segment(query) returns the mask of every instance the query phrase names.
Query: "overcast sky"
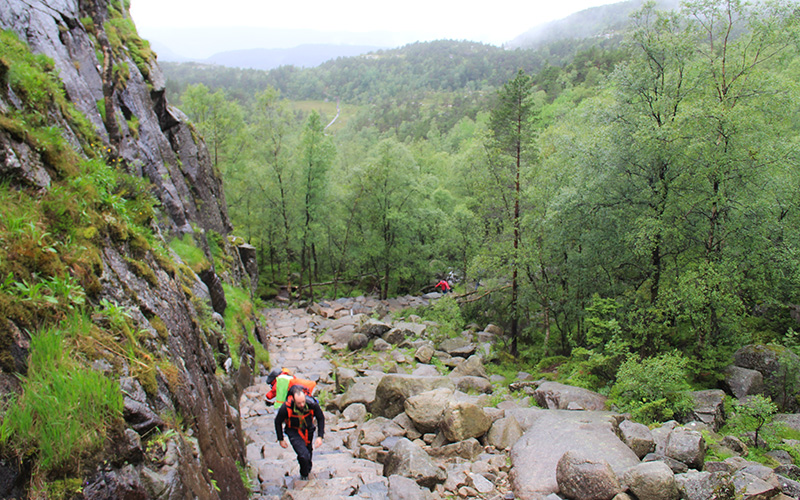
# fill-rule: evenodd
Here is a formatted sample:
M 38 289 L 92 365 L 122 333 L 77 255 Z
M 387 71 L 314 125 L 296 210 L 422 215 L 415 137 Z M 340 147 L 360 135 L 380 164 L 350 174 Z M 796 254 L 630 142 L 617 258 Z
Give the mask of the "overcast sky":
M 362 33 L 389 32 L 397 34 L 398 46 L 418 40 L 449 39 L 468 40 L 500 45 L 540 24 L 565 17 L 570 14 L 590 7 L 613 3 L 617 0 L 408 0 L 396 2 L 377 2 L 373 0 L 340 0 L 336 1 L 308 0 L 285 0 L 281 2 L 257 0 L 131 0 L 131 13 L 139 31 L 146 39 L 156 33 L 161 37 L 170 29 L 213 27 L 259 27 L 268 30 L 306 30 L 343 33 Z

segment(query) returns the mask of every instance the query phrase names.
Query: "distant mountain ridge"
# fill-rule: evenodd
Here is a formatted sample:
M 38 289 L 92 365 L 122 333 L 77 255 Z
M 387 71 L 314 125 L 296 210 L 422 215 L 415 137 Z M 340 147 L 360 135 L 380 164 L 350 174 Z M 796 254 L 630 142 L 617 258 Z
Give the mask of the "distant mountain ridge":
M 327 61 L 342 57 L 352 57 L 382 49 L 376 46 L 365 46 L 318 44 L 306 44 L 286 49 L 254 49 L 227 51 L 215 54 L 203 61 L 228 67 L 234 67 L 248 69 L 268 70 L 287 65 L 309 68 L 317 66 Z
M 578 12 L 559 20 L 537 26 L 510 41 L 506 46 L 510 49 L 523 48 L 537 49 L 546 44 L 568 39 L 585 39 L 606 36 L 613 36 L 622 32 L 629 23 L 631 13 L 642 7 L 646 0 L 630 0 L 617 3 L 589 8 Z M 657 9 L 663 10 L 678 9 L 680 0 L 656 0 Z

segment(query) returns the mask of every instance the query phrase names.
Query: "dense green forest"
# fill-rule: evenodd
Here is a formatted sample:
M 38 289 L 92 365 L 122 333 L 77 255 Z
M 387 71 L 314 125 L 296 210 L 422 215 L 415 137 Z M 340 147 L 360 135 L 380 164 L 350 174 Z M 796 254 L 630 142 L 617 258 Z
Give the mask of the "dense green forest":
M 509 354 L 530 362 L 565 354 L 582 364 L 570 382 L 595 389 L 608 387 L 626 356 L 678 355 L 687 360 L 698 380 L 712 386 L 735 348 L 753 341 L 796 345 L 795 326 L 800 307 L 800 232 L 798 151 L 799 103 L 798 13 L 793 3 L 763 3 L 750 7 L 737 0 L 699 0 L 669 13 L 643 6 L 620 39 L 597 43 L 562 41 L 543 51 L 508 50 L 467 42 L 422 43 L 360 57 L 336 60 L 313 69 L 281 68 L 268 72 L 164 64 L 171 91 L 201 132 L 226 183 L 226 196 L 237 231 L 259 249 L 263 298 L 286 286 L 296 295 L 313 299 L 368 292 L 387 296 L 425 291 L 442 276 L 456 276 L 463 316 L 502 324 L 511 335 Z

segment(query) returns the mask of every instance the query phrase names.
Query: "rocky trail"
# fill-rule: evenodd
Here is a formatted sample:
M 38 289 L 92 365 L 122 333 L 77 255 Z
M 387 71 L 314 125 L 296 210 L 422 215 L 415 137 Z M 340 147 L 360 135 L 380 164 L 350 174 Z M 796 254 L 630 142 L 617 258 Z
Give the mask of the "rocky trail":
M 312 472 L 308 481 L 300 480 L 298 464 L 293 450 L 280 448 L 274 429 L 275 408 L 266 404 L 265 395 L 269 388 L 262 376 L 257 384 L 246 389 L 242 397 L 241 406 L 243 430 L 248 441 L 247 452 L 249 464 L 256 475 L 253 498 L 266 500 L 281 499 L 322 499 L 353 498 L 380 499 L 388 498 L 389 484 L 383 473 L 383 465 L 374 461 L 356 458 L 344 442 L 358 424 L 326 411 L 326 431 L 323 445 L 314 451 Z M 269 309 L 264 311 L 265 325 L 270 333 L 269 354 L 274 367 L 290 367 L 296 375 L 318 381 L 317 394 L 335 389 L 332 378 L 333 366 L 326 357 L 326 349 L 315 340 L 321 332 L 331 326 L 333 317 L 348 323 L 347 319 L 374 310 L 385 312 L 428 302 L 409 298 L 405 300 L 381 301 L 365 301 L 343 300 L 324 311 L 319 310 L 324 316 L 309 313 L 303 309 Z
M 429 303 L 440 295 L 430 294 L 422 298 L 408 297 L 383 301 L 361 297 L 295 309 L 271 309 L 263 311 L 272 366 L 290 368 L 297 376 L 317 381 L 317 394 L 325 411 L 326 429 L 323 445 L 314 452 L 313 469 L 307 481 L 301 480 L 294 450 L 280 448 L 274 429 L 275 409 L 264 402 L 268 388 L 263 377 L 244 391 L 239 404 L 252 479 L 252 499 L 263 500 L 360 498 L 365 499 L 432 500 L 459 498 L 494 500 L 587 500 L 600 498 L 619 500 L 784 500 L 800 498 L 800 470 L 786 451 L 772 457 L 782 464 L 774 469 L 746 459 L 748 446 L 735 438 L 715 435 L 725 420 L 722 389 L 693 392 L 695 407 L 682 424 L 671 420 L 651 429 L 623 415 L 605 410 L 607 397 L 588 390 L 545 380 L 533 381 L 528 373 L 519 372 L 510 386 L 504 377 L 488 375 L 483 364 L 503 334 L 496 326 L 473 327 L 450 339 L 436 334 L 437 325 L 413 316 L 395 319 L 388 313 Z M 728 381 L 734 393 L 745 385 L 741 376 Z M 800 429 L 796 415 L 782 415 L 785 424 Z M 768 356 L 770 351 L 754 350 L 747 359 Z

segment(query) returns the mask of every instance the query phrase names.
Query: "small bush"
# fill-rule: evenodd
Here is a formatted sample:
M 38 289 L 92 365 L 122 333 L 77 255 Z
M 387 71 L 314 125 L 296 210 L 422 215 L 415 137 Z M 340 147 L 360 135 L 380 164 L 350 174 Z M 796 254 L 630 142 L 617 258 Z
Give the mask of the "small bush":
M 630 412 L 635 420 L 647 423 L 659 422 L 676 418 L 686 413 L 692 408 L 693 402 L 689 393 L 691 389 L 687 381 L 686 369 L 688 360 L 679 353 L 666 353 L 640 361 L 635 358 L 630 358 L 621 365 L 610 395 L 610 402 L 624 412 Z
M 424 318 L 435 322 L 439 325 L 439 334 L 441 337 L 448 338 L 454 337 L 461 332 L 464 322 L 458 303 L 452 297 L 446 296 L 437 300 L 431 307 L 424 311 Z

